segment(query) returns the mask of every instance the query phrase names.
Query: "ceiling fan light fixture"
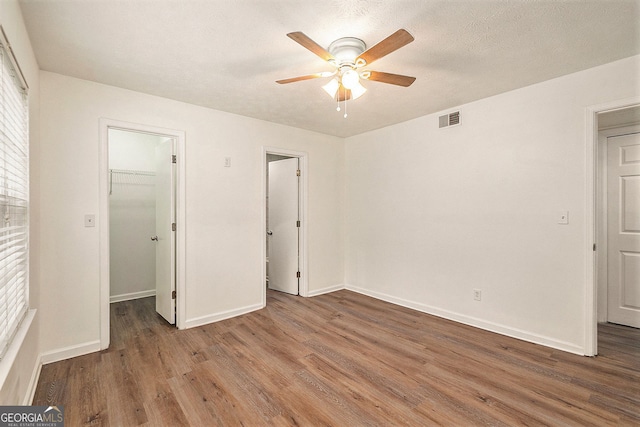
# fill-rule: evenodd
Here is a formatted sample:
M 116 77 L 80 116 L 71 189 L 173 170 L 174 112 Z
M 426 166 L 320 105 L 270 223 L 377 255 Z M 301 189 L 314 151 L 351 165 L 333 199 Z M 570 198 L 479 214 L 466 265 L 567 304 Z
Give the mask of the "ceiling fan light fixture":
M 327 84 L 323 85 L 322 88 L 332 99 L 335 99 L 336 97 L 337 92 L 339 88 L 340 84 L 336 78 L 330 80 Z

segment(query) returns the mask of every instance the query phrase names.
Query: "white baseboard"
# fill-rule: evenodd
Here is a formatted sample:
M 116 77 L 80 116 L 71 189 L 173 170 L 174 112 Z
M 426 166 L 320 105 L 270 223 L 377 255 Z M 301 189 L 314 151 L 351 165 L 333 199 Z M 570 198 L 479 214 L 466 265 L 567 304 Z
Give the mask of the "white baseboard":
M 446 319 L 503 335 L 533 343 L 580 355 L 585 355 L 584 348 L 574 344 L 514 328 L 442 309 L 417 302 L 404 299 L 358 287 L 346 284 L 346 289 L 388 302 Z
M 244 314 L 264 308 L 264 304 L 256 304 L 248 306 L 237 309 L 227 311 L 186 320 L 185 325 L 185 329 L 187 329 L 227 319 Z
M 154 296 L 156 295 L 156 289 L 142 291 L 136 292 L 123 294 L 110 296 L 110 303 L 114 303 L 119 302 L 144 298 Z
M 309 291 L 307 295 L 307 297 L 311 297 L 329 293 L 345 289 L 345 285 L 343 284 L 338 284 L 340 285 L 336 285 L 324 288 L 317 290 Z
M 34 367 L 29 383 L 25 399 L 22 404 L 24 406 L 28 406 L 32 405 L 41 371 L 42 367 L 42 358 L 41 356 L 36 359 L 36 364 Z
M 100 341 L 98 340 L 75 345 L 42 353 L 41 358 L 41 364 L 47 364 L 95 352 L 100 351 Z
M 91 342 L 54 350 L 41 354 L 37 360 L 31 377 L 23 405 L 26 406 L 32 405 L 41 371 L 43 365 L 91 353 L 100 350 L 100 342 L 98 341 Z

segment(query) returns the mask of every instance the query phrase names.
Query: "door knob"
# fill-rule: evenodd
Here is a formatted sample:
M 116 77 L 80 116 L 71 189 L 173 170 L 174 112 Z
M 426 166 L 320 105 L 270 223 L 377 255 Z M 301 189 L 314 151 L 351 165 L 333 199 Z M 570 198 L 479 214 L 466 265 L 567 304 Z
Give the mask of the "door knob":
M 158 236 L 155 236 L 151 237 L 151 240 L 154 241 L 158 241 Z
M 273 233 L 271 230 L 268 230 L 267 233 L 267 235 L 271 236 Z

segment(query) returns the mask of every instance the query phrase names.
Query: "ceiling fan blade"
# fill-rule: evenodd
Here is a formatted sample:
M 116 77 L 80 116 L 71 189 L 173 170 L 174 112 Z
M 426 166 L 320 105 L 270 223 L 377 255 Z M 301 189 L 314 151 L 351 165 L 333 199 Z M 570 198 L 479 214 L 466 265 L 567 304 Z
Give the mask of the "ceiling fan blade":
M 308 75 L 300 76 L 292 78 L 277 80 L 276 83 L 283 84 L 291 83 L 306 80 L 325 77 L 329 77 L 334 75 L 337 73 L 333 72 L 322 72 L 320 73 L 316 73 Z
M 381 58 L 406 45 L 414 40 L 414 37 L 404 29 L 400 29 L 377 44 L 368 49 L 359 56 L 356 61 L 361 60 L 365 62 L 365 64 L 370 64 L 376 60 Z
M 410 86 L 416 79 L 415 77 L 410 77 L 408 76 L 376 71 L 367 71 L 362 73 L 362 77 L 368 80 L 376 81 L 406 87 Z
M 335 58 L 325 49 L 319 45 L 303 33 L 301 32 L 294 32 L 286 34 L 287 36 L 321 58 L 326 61 L 334 60 Z
M 347 100 L 351 99 L 351 90 L 345 89 L 341 84 L 337 95 L 337 101 L 341 102 Z

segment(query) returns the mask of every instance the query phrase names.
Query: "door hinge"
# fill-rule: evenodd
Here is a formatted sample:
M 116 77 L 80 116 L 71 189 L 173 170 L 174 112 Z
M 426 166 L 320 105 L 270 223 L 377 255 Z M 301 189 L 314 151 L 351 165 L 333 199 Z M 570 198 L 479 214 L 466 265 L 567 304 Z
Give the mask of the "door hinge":
M 176 290 L 172 291 L 172 299 L 176 299 L 176 291 L 174 291 Z
M 296 271 L 296 278 L 300 278 L 301 276 L 301 274 L 299 270 L 297 273 Z
M 593 251 L 596 251 L 596 245 L 594 242 L 593 247 Z
M 177 155 L 172 155 L 172 163 L 175 163 L 173 164 L 177 163 Z
M 172 231 L 176 231 L 176 223 L 172 223 L 172 227 L 171 225 Z
M 301 176 L 301 170 L 298 169 L 296 172 L 296 176 L 299 176 L 297 177 Z
M 297 221 L 296 222 L 296 227 L 300 228 L 299 227 L 301 226 L 301 221 L 299 220 Z

